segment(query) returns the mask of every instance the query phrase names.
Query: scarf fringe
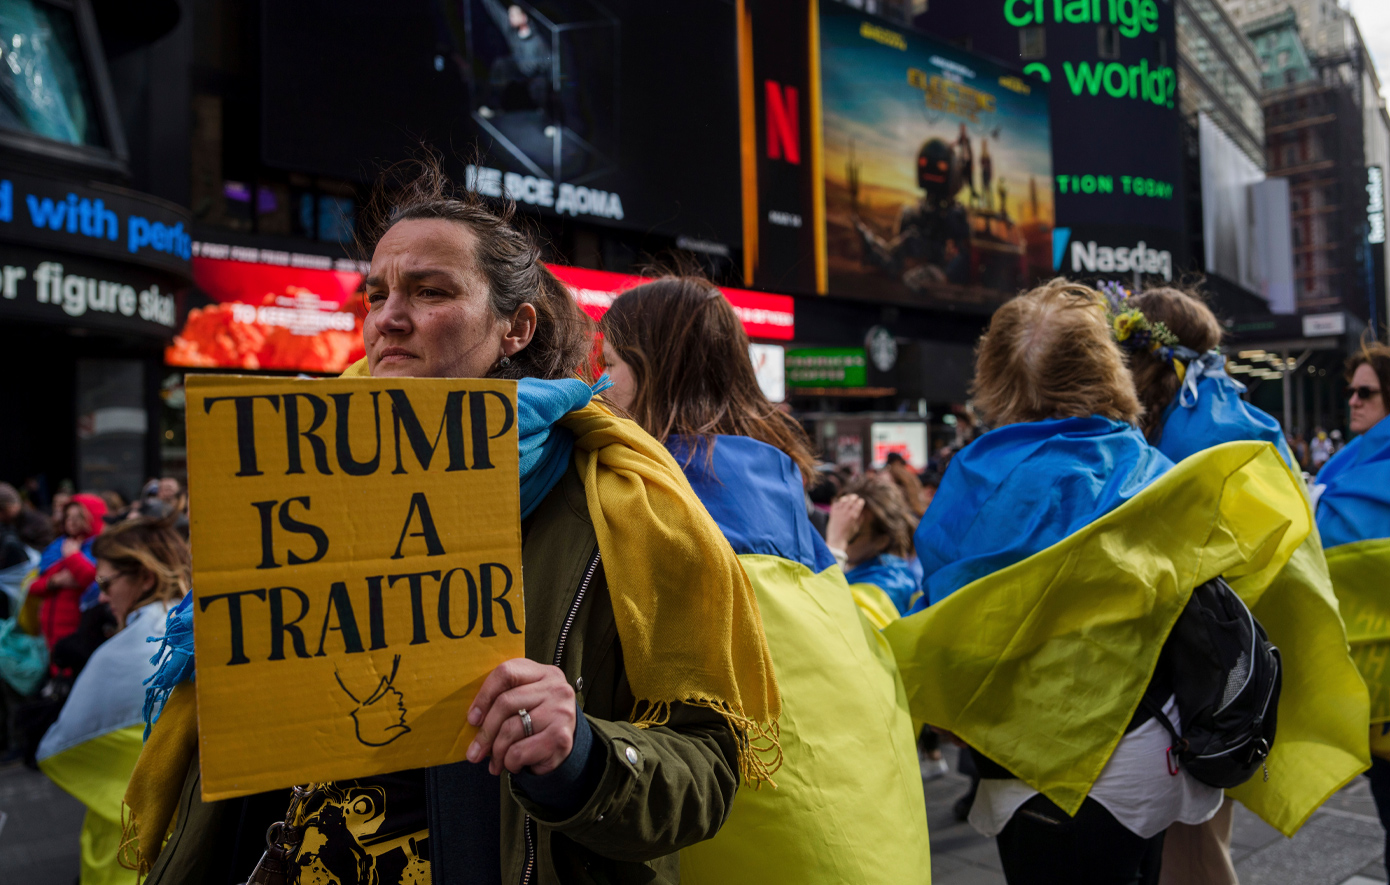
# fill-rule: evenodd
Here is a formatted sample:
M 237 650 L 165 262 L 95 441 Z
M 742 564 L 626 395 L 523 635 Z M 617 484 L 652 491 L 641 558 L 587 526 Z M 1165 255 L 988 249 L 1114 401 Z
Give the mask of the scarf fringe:
M 136 872 L 138 877 L 142 879 L 149 874 L 152 866 L 151 861 L 140 851 L 139 840 L 139 828 L 134 811 L 126 802 L 122 801 L 121 811 L 122 825 L 122 834 L 116 857 L 117 863 L 122 867 Z
M 772 777 L 782 766 L 784 758 L 780 742 L 780 727 L 776 718 L 764 723 L 756 722 L 729 702 L 704 698 L 680 700 L 683 705 L 709 709 L 717 713 L 725 720 L 738 742 L 738 763 L 742 779 L 758 790 L 765 783 L 776 789 L 777 785 Z M 637 728 L 661 727 L 669 722 L 671 711 L 671 700 L 639 701 L 630 722 Z
M 165 634 L 161 637 L 149 637 L 146 642 L 159 642 L 159 648 L 149 662 L 158 665 L 156 672 L 142 683 L 147 686 L 143 714 L 145 725 L 144 739 L 148 741 L 153 724 L 159 719 L 171 693 L 181 683 L 194 677 L 194 647 L 192 601 L 193 595 L 191 591 L 167 614 Z

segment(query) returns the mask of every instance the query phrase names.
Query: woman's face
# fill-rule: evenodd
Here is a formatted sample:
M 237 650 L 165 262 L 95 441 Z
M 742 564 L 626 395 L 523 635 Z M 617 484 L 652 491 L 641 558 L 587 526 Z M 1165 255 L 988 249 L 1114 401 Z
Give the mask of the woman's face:
M 1353 433 L 1365 433 L 1387 416 L 1385 393 L 1381 388 L 1379 380 L 1375 372 L 1369 364 L 1363 363 L 1355 369 L 1350 385 L 1353 391 L 1349 401 L 1350 413 L 1350 428 Z M 1356 391 L 1360 388 L 1367 388 L 1376 392 L 1363 400 Z
M 90 534 L 90 521 L 87 511 L 80 504 L 72 503 L 66 507 L 64 514 L 64 533 L 70 537 L 76 537 Z
M 502 357 L 510 357 L 528 345 L 535 330 L 536 316 L 533 306 L 525 303 L 513 318 L 496 318 L 490 306 L 488 285 L 476 262 L 477 235 L 463 223 L 437 219 L 421 219 L 397 222 L 377 244 L 365 284 L 369 311 L 362 330 L 370 373 L 377 377 L 428 377 L 483 378 Z
M 104 559 L 97 559 L 96 581 L 100 590 L 99 600 L 108 604 L 120 627 L 124 628 L 128 614 L 135 608 L 142 598 L 152 590 L 154 585 L 154 577 L 143 570 L 137 575 L 119 571 L 112 563 Z
M 609 342 L 605 341 L 603 345 L 603 358 L 606 371 L 613 385 L 605 394 L 608 399 L 624 410 L 629 410 L 637 395 L 637 385 L 631 368 L 619 355 Z

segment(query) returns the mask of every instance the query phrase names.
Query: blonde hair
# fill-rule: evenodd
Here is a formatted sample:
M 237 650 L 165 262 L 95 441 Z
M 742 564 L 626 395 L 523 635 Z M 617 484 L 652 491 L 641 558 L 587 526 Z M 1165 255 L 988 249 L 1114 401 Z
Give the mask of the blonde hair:
M 1102 294 L 1087 286 L 1058 277 L 1000 306 L 977 346 L 976 374 L 971 390 L 975 406 L 996 426 L 1054 418 L 1100 416 L 1136 425 L 1142 413 L 1131 375 L 1119 348 L 1112 339 Z
M 191 588 L 191 556 L 188 545 L 174 527 L 172 518 L 157 519 L 147 518 L 123 522 L 109 528 L 92 543 L 92 556 L 105 560 L 120 572 L 134 576 L 149 574 L 154 578 L 154 586 L 132 606 L 132 610 L 156 601 L 168 604 L 179 601 Z

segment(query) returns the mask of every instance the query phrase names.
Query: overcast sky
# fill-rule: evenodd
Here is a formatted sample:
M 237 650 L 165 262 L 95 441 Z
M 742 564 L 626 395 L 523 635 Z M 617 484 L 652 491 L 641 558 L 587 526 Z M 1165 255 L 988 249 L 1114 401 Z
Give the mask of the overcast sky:
M 1374 60 L 1375 66 L 1382 85 L 1382 95 L 1390 101 L 1390 0 L 1344 0 L 1344 6 L 1350 9 L 1356 18 L 1361 33 Z

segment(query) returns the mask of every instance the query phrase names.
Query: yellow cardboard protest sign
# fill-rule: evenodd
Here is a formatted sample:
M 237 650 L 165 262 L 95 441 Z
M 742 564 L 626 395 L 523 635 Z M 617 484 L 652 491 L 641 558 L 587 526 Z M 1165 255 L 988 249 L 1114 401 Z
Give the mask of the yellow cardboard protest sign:
M 210 801 L 303 783 L 353 778 L 460 761 L 475 732 L 465 717 L 482 679 L 501 661 L 525 655 L 515 383 L 508 381 L 364 378 L 305 381 L 227 376 L 190 376 L 187 380 L 187 428 L 202 796 Z

